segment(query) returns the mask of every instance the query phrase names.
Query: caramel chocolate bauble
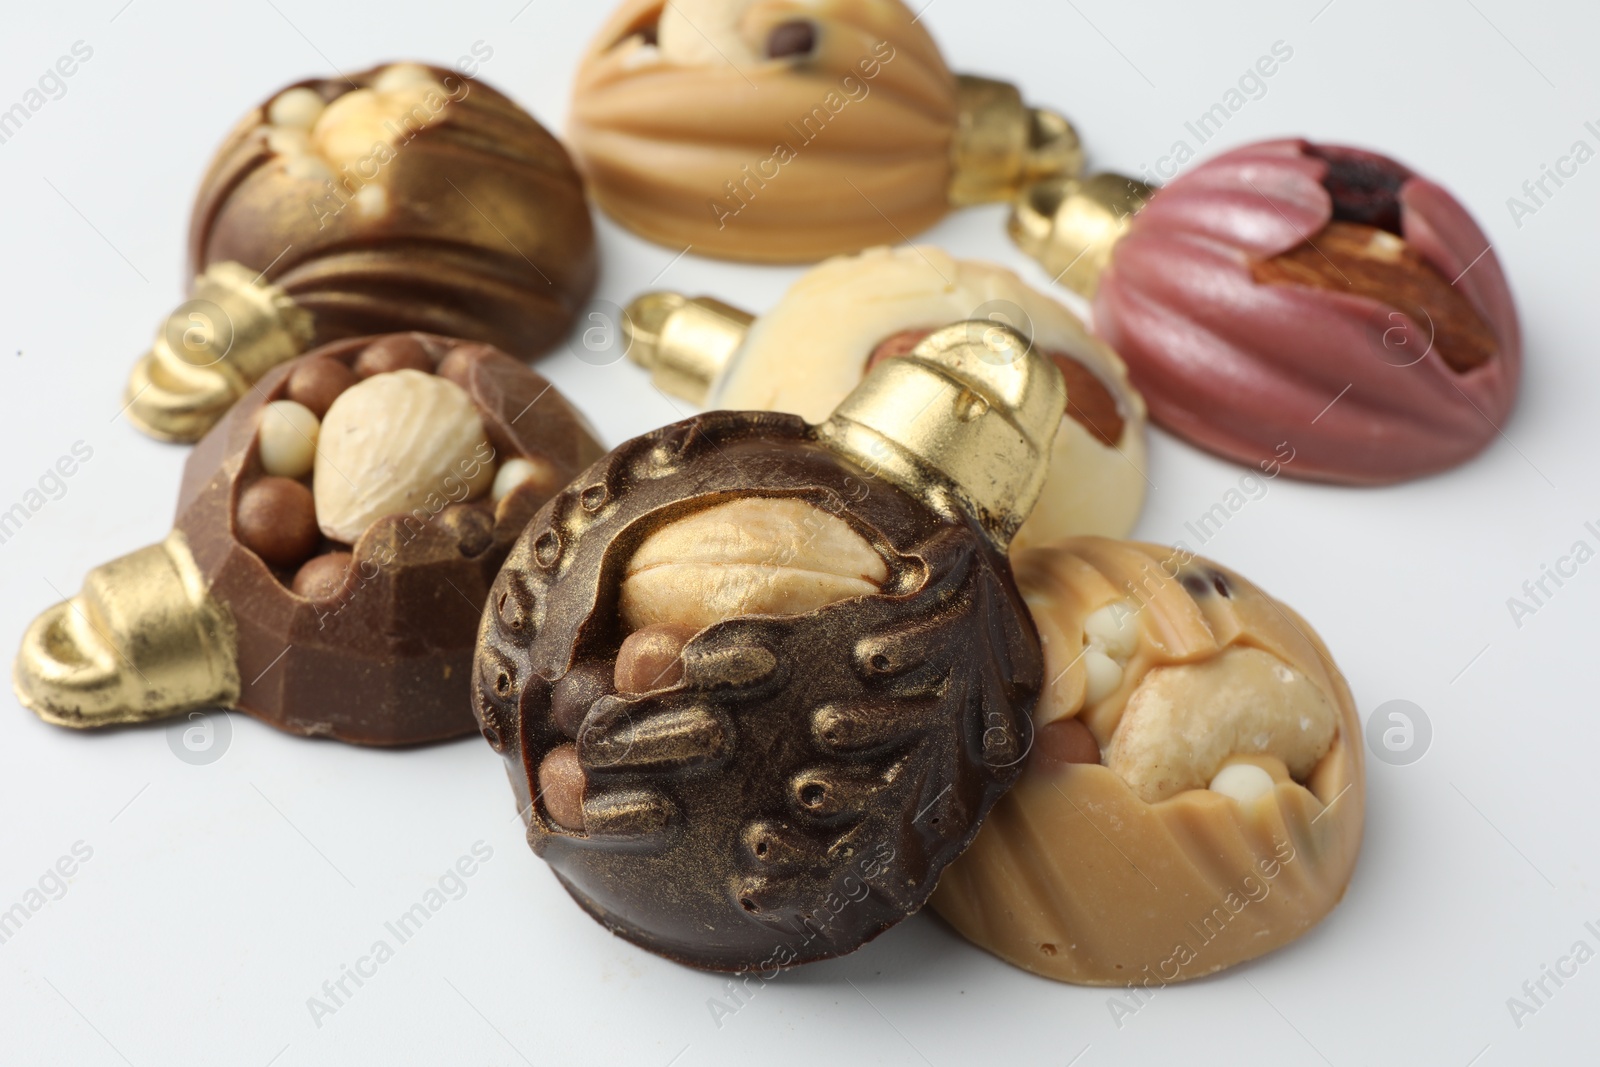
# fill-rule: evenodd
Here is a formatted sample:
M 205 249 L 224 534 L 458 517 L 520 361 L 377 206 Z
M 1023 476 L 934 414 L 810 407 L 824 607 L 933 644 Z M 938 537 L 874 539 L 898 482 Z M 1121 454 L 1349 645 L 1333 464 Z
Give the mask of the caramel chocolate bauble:
M 1036 706 L 1034 744 L 1019 784 L 998 805 L 971 848 L 947 870 L 932 903 L 968 939 L 1022 968 L 1053 978 L 1081 984 L 1158 986 L 1213 973 L 1285 945 L 1308 931 L 1342 899 L 1359 851 L 1365 806 L 1361 725 L 1349 689 L 1321 640 L 1299 616 L 1236 574 L 1178 549 L 1084 537 L 1017 555 L 1017 578 L 1039 627 L 1050 683 Z
M 601 207 L 628 228 L 668 246 L 739 260 L 795 263 L 901 240 L 930 226 L 955 206 L 1010 199 L 1019 188 L 1052 174 L 1075 174 L 1082 165 L 1077 135 L 1061 116 L 1024 107 L 1017 89 L 997 81 L 953 74 L 916 14 L 898 0 L 627 0 L 606 23 L 584 57 L 576 82 L 568 135 Z
M 938 331 L 904 359 L 879 368 L 820 426 L 781 414 L 711 412 L 624 443 L 551 500 L 523 534 L 489 596 L 474 675 L 474 705 L 488 740 L 503 755 L 534 846 L 581 905 L 610 929 L 648 949 L 695 966 L 725 970 L 772 968 L 844 954 L 919 908 L 1016 773 L 1028 742 L 1027 716 L 1043 679 L 1036 637 L 1010 575 L 1003 549 L 1038 491 L 1058 412 L 1056 370 L 1009 331 L 993 363 L 983 362 L 964 325 Z
M 580 415 L 538 374 L 490 346 L 425 334 L 336 342 L 272 371 L 197 445 L 186 465 L 173 532 L 165 541 L 91 571 L 79 596 L 48 611 L 30 626 L 17 660 L 15 682 L 21 700 L 50 723 L 81 728 L 154 720 L 212 704 L 241 710 L 289 732 L 373 745 L 411 744 L 453 737 L 475 729 L 465 692 L 476 631 L 487 591 L 518 534 L 543 503 L 601 451 Z M 437 375 L 406 367 L 366 378 L 316 371 L 322 364 L 351 368 L 369 350 L 399 341 L 424 354 Z M 295 439 L 268 449 L 278 404 L 306 411 L 305 449 L 314 451 L 315 472 L 287 478 L 269 465 L 290 462 L 306 472 L 314 458 L 288 456 Z M 320 420 L 289 397 L 292 382 L 344 382 Z M 520 476 L 490 491 L 490 482 L 508 469 Z
M 593 230 L 580 178 L 561 144 L 530 115 L 491 87 L 443 68 L 396 62 L 353 75 L 304 81 L 279 91 L 245 116 L 219 148 L 197 193 L 188 241 L 194 298 L 176 310 L 129 381 L 130 415 L 146 433 L 173 440 L 196 440 L 262 373 L 310 347 L 346 337 L 415 330 L 490 343 L 523 360 L 533 359 L 563 337 L 593 285 L 597 268 Z

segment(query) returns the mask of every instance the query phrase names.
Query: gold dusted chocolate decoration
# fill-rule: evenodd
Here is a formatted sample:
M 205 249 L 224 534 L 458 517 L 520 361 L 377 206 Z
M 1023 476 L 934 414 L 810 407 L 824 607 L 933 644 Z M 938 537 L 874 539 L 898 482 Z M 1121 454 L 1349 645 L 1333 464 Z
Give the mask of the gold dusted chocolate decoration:
M 231 615 L 212 598 L 182 532 L 174 530 L 167 539 L 91 570 L 77 596 L 46 611 L 28 627 L 15 663 L 13 684 L 20 701 L 49 723 L 74 728 L 90 728 L 165 719 L 198 707 L 232 704 L 239 697 L 240 681 L 235 662 L 236 633 Z
M 800 277 L 774 306 L 756 318 L 711 298 L 656 292 L 635 299 L 624 316 L 629 358 L 650 370 L 657 388 L 708 408 L 789 411 L 814 423 L 823 421 L 876 363 L 910 352 L 918 341 L 947 323 L 981 317 L 1019 329 L 1053 361 L 1067 382 L 1060 427 L 1051 449 L 1049 478 L 1035 508 L 1016 537 L 1016 546 L 1046 544 L 1077 535 L 1127 536 L 1140 514 L 1146 489 L 1145 407 L 1121 360 L 1056 299 L 1028 286 L 1015 273 L 993 264 L 955 258 L 934 246 L 873 249 L 823 262 Z
M 821 0 L 803 5 L 771 0 L 626 0 L 605 24 L 581 61 L 567 133 L 599 206 L 624 226 L 657 243 L 710 256 L 758 262 L 804 262 L 900 240 L 928 228 L 955 207 L 1011 200 L 1033 182 L 1080 173 L 1083 155 L 1073 126 L 1059 114 L 1025 106 L 1016 87 L 990 79 L 955 75 L 915 13 L 899 0 Z
M 1062 375 L 1053 362 L 1014 329 L 988 321 L 970 321 L 949 325 L 932 333 L 903 358 L 885 360 L 873 369 L 818 428 L 819 438 L 839 454 L 928 502 L 937 512 L 969 514 L 1003 552 L 1033 507 L 1045 483 L 1051 446 L 1061 423 Z
M 311 313 L 297 305 L 281 288 L 259 281 L 259 275 L 235 262 L 214 263 L 194 282 L 192 299 L 168 317 L 152 348 L 135 366 L 127 387 L 127 416 L 141 431 L 162 441 L 188 442 L 198 440 L 269 369 L 305 351 L 314 334 Z
M 1133 178 L 1107 172 L 1084 178 L 1056 178 L 1036 184 L 1017 199 L 1007 229 L 1021 250 L 1039 262 L 1058 282 L 1087 299 L 1095 295 L 1100 275 L 1110 262 L 1112 247 L 1126 233 L 1132 219 L 1153 194 L 1154 188 Z
M 709 297 L 689 298 L 672 292 L 653 292 L 642 295 L 630 303 L 624 315 L 623 328 L 629 358 L 651 372 L 652 382 L 664 392 L 703 405 L 711 382 L 719 375 L 743 342 L 754 316 Z
M 345 77 L 306 80 L 281 89 L 243 117 L 215 154 L 197 193 L 190 227 L 191 298 L 173 312 L 131 374 L 125 396 L 133 423 L 151 436 L 170 441 L 195 442 L 270 368 L 313 347 L 338 339 L 412 330 L 488 343 L 528 361 L 561 339 L 593 286 L 597 268 L 592 226 L 580 178 L 561 144 L 530 115 L 491 87 L 446 68 L 394 62 Z

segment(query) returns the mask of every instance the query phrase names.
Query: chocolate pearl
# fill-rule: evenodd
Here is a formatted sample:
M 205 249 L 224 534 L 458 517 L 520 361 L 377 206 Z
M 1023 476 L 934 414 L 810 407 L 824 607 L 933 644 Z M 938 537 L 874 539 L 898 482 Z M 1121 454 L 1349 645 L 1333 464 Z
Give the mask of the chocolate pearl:
M 614 684 L 618 692 L 630 694 L 644 693 L 678 684 L 683 678 L 682 650 L 697 631 L 694 627 L 671 623 L 661 623 L 643 627 L 628 636 L 619 650 L 614 669 Z
M 484 509 L 470 504 L 457 504 L 447 507 L 440 515 L 438 521 L 445 530 L 456 538 L 459 552 L 466 557 L 474 557 L 486 551 L 493 543 L 493 519 Z
M 541 762 L 538 771 L 539 793 L 546 813 L 550 820 L 564 829 L 582 832 L 585 824 L 583 804 L 586 781 L 574 743 L 566 743 L 550 751 Z
M 313 359 L 299 364 L 288 378 L 287 387 L 288 398 L 302 404 L 320 419 L 326 415 L 327 410 L 341 393 L 359 380 L 356 374 L 342 362 L 332 359 Z
M 340 551 L 314 557 L 305 563 L 296 574 L 291 586 L 295 593 L 313 601 L 323 601 L 333 599 L 343 588 L 353 557 L 351 553 Z
M 808 55 L 814 50 L 816 42 L 816 28 L 809 20 L 793 20 L 780 24 L 771 31 L 766 48 L 769 58 L 780 58 L 794 56 Z
M 317 524 L 312 493 L 304 484 L 283 477 L 269 476 L 258 479 L 240 494 L 235 517 L 235 531 L 239 541 L 271 566 L 282 568 L 296 567 L 312 555 L 322 538 Z
M 418 339 L 407 334 L 394 334 L 380 338 L 367 346 L 357 358 L 354 365 L 354 372 L 362 379 L 378 374 L 407 369 L 417 370 L 429 374 L 434 373 L 435 366 L 426 349 Z
M 469 387 L 470 371 L 480 354 L 492 354 L 499 351 L 492 346 L 478 343 L 470 343 L 457 346 L 450 351 L 439 364 L 437 374 L 465 389 Z
M 577 739 L 585 719 L 594 703 L 610 691 L 612 672 L 589 666 L 576 666 L 554 683 L 551 693 L 551 716 L 553 725 L 566 737 Z
M 1052 723 L 1036 731 L 1034 750 L 1040 758 L 1062 764 L 1097 764 L 1101 762 L 1100 748 L 1090 729 L 1076 717 Z

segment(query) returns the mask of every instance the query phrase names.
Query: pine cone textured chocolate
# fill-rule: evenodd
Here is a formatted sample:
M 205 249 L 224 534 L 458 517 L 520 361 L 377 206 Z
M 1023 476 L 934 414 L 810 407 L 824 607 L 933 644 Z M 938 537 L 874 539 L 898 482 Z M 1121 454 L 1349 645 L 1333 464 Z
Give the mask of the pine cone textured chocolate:
M 985 815 L 1019 773 L 1042 680 L 1042 652 L 1004 557 L 1006 541 L 972 513 L 939 504 L 888 473 L 868 469 L 830 439 L 829 430 L 789 415 L 715 412 L 666 427 L 620 446 L 550 502 L 523 534 L 489 596 L 474 673 L 474 705 L 487 739 L 506 758 L 533 845 L 582 907 L 619 935 L 680 962 L 715 970 L 774 968 L 847 953 L 923 906 L 944 867 L 967 846 Z M 1060 407 L 1029 416 L 1046 431 L 1027 447 L 1040 476 Z

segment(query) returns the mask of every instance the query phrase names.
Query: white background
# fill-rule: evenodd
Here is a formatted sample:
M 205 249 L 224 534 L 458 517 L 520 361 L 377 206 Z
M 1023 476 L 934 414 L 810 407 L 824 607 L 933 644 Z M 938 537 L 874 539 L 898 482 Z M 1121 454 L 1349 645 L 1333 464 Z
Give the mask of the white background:
M 65 891 L 0 947 L 0 1062 L 23 1064 L 557 1063 L 623 1065 L 794 1063 L 1510 1064 L 1594 1062 L 1600 961 L 1591 961 L 1518 1029 L 1505 1002 L 1600 921 L 1595 818 L 1598 561 L 1517 627 L 1505 601 L 1600 522 L 1595 429 L 1600 162 L 1592 162 L 1519 227 L 1505 201 L 1600 122 L 1600 11 L 1574 0 L 1255 0 L 1251 2 L 934 0 L 923 16 L 956 68 L 1010 78 L 1078 123 L 1096 166 L 1135 172 L 1164 153 L 1277 40 L 1294 54 L 1203 152 L 1288 133 L 1385 149 L 1454 189 L 1488 231 L 1521 302 L 1528 358 L 1522 402 L 1497 444 L 1463 470 L 1391 489 L 1355 491 L 1277 481 L 1200 549 L 1293 604 L 1321 630 L 1367 713 L 1392 698 L 1418 703 L 1433 723 L 1432 749 L 1410 767 L 1370 761 L 1369 821 L 1363 855 L 1345 904 L 1300 943 L 1219 977 L 1165 990 L 1116 1026 L 1105 992 L 1032 978 L 967 945 L 932 915 L 915 917 L 854 956 L 784 975 L 718 1027 L 707 1005 L 723 982 L 664 962 L 615 939 L 581 914 L 525 845 L 499 759 L 478 738 L 416 751 L 380 752 L 292 738 L 238 715 L 221 761 L 196 767 L 176 759 L 161 727 L 82 736 L 48 727 L 0 696 L 0 910 L 12 905 L 79 840 L 94 851 Z M 148 442 L 117 416 L 125 372 L 181 292 L 188 202 L 212 148 L 245 108 L 291 79 L 411 56 L 449 64 L 481 40 L 494 50 L 480 74 L 559 129 L 577 56 L 607 4 L 511 0 L 336 5 L 325 0 L 97 0 L 79 4 L 9 3 L 0 18 L 0 110 L 81 39 L 95 54 L 1 152 L 0 509 L 11 506 L 79 439 L 94 456 L 0 551 L 0 646 L 9 656 L 29 618 L 78 586 L 87 568 L 160 538 L 168 528 L 185 450 Z M 766 308 L 799 272 L 674 258 L 602 221 L 602 296 L 620 304 L 652 282 Z M 494 853 L 453 901 L 319 1028 L 306 1003 L 481 839 Z M 562 350 L 539 367 L 591 415 L 609 444 L 680 416 L 630 365 L 590 367 Z M 1137 535 L 1170 542 L 1240 480 L 1241 471 L 1153 432 L 1152 495 Z M 925 239 L 1047 279 L 1002 236 L 1003 208 L 952 216 Z

